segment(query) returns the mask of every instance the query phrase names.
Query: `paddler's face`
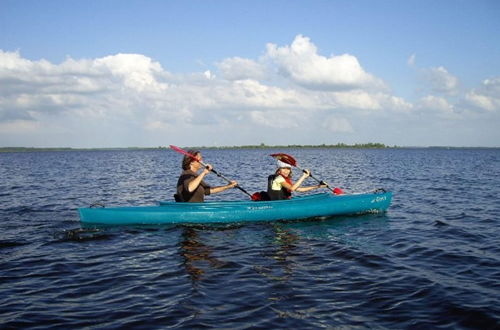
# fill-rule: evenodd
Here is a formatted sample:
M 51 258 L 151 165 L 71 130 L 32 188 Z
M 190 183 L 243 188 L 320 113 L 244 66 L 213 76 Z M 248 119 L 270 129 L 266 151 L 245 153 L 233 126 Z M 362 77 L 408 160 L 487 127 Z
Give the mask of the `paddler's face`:
M 201 153 L 197 153 L 195 156 L 197 159 L 197 161 L 194 161 L 191 163 L 194 167 L 194 171 L 196 171 L 203 167 L 201 163 L 200 162 L 202 161 L 202 157 Z
M 282 167 L 284 168 L 280 168 L 280 174 L 284 176 L 284 177 L 288 177 L 290 175 L 291 169 L 286 167 Z

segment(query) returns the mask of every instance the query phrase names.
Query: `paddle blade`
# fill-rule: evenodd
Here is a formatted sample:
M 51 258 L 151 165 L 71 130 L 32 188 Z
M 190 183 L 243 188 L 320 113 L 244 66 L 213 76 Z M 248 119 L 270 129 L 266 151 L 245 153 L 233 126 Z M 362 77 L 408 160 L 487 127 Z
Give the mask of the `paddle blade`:
M 287 154 L 283 153 L 278 153 L 269 155 L 277 160 L 281 161 L 295 167 L 297 166 L 296 164 L 296 160 L 291 156 Z
M 176 151 L 177 152 L 178 152 L 187 156 L 195 160 L 199 160 L 196 158 L 197 157 L 193 155 L 180 148 L 173 145 L 170 145 L 170 148 Z
M 340 195 L 345 193 L 339 188 L 337 187 L 333 189 L 333 193 L 336 195 Z

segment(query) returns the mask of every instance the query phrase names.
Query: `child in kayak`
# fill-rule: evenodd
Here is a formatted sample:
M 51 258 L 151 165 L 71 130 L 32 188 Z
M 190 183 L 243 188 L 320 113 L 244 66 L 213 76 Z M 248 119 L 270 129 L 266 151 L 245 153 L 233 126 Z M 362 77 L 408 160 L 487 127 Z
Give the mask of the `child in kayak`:
M 310 176 L 310 170 L 304 170 L 304 172 L 297 182 L 293 183 L 291 179 L 292 173 L 291 165 L 279 160 L 278 159 L 277 164 L 278 169 L 276 170 L 275 174 L 268 177 L 268 185 L 267 194 L 270 200 L 280 200 L 292 198 L 291 197 L 293 191 L 306 192 L 316 189 L 327 187 L 326 184 L 320 184 L 312 186 L 300 187 L 303 182 L 306 178 Z
M 184 156 L 182 162 L 182 167 L 183 171 L 178 179 L 177 188 L 177 192 L 174 196 L 177 202 L 204 202 L 204 196 L 225 191 L 225 190 L 236 187 L 238 184 L 235 180 L 224 186 L 212 187 L 206 183 L 203 179 L 212 170 L 212 166 L 209 164 L 205 167 L 201 164 L 202 156 L 199 151 L 190 150 L 188 153 L 195 156 L 198 159 L 196 160 L 188 156 Z M 203 168 L 203 171 L 199 174 L 196 173 Z

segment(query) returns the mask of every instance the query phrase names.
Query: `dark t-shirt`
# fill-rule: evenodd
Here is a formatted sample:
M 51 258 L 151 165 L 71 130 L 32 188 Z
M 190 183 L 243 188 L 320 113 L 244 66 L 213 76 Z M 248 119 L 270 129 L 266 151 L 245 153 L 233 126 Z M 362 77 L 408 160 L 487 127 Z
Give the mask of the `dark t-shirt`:
M 188 189 L 189 183 L 198 176 L 196 173 L 190 170 L 186 170 L 181 173 L 177 185 L 177 192 L 182 202 L 204 202 L 204 195 L 210 195 L 210 186 L 206 182 L 202 181 L 196 190 L 190 193 Z

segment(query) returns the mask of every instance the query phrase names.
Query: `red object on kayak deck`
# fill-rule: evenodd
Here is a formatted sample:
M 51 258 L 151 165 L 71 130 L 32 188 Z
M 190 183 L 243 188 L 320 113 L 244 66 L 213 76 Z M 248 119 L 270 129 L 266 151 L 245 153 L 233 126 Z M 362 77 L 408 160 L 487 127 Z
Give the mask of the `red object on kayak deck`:
M 259 192 L 255 192 L 255 193 L 251 195 L 251 199 L 254 201 L 261 201 L 262 199 L 261 193 Z
M 342 191 L 343 190 L 337 187 L 336 186 L 333 190 L 333 193 L 336 195 L 340 195 L 345 193 Z

